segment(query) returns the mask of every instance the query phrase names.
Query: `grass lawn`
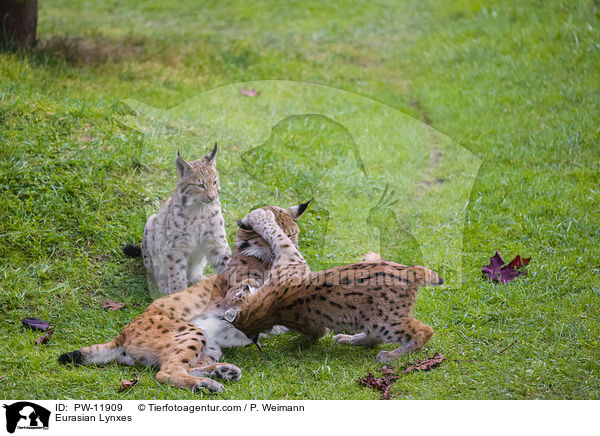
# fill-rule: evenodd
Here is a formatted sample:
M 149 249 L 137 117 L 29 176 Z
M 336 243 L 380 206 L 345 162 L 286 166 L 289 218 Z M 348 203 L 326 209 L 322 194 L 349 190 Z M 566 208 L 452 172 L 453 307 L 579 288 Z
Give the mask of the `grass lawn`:
M 254 206 L 267 203 L 286 205 L 315 196 L 315 204 L 302 220 L 300 246 L 313 270 L 352 261 L 368 249 L 378 249 L 395 260 L 423 262 L 450 277 L 448 287 L 423 289 L 414 313 L 437 331 L 423 351 L 397 360 L 395 368 L 440 351 L 448 360 L 433 371 L 403 375 L 391 390 L 395 399 L 600 399 L 600 42 L 600 6 L 599 2 L 434 0 L 397 2 L 183 2 L 170 6 L 161 1 L 48 0 L 40 3 L 37 49 L 29 53 L 0 53 L 0 397 L 9 399 L 378 399 L 378 392 L 358 386 L 356 379 L 379 368 L 374 359 L 379 350 L 334 345 L 330 336 L 311 344 L 294 333 L 267 340 L 261 354 L 254 348 L 228 349 L 222 359 L 243 369 L 243 378 L 218 395 L 194 394 L 155 382 L 155 369 L 112 364 L 101 367 L 62 367 L 56 360 L 60 353 L 111 339 L 151 301 L 140 261 L 122 256 L 122 243 L 140 241 L 145 220 L 173 190 L 175 150 L 190 159 L 206 153 L 218 139 L 223 205 L 230 244 L 237 219 Z M 497 249 L 508 262 L 517 254 L 532 258 L 527 274 L 504 286 L 482 280 L 480 270 Z M 49 345 L 32 345 L 39 333 L 24 330 L 20 321 L 28 315 L 47 320 L 57 329 Z M 126 302 L 124 310 L 106 311 L 100 305 L 105 298 Z M 138 386 L 118 394 L 121 379 L 140 375 Z M 262 92 L 254 98 L 239 94 L 240 81 Z M 410 152 L 418 149 L 435 158 L 435 168 Z M 387 185 L 395 191 L 383 206 L 378 203 Z M 144 104 L 133 117 L 135 101 Z

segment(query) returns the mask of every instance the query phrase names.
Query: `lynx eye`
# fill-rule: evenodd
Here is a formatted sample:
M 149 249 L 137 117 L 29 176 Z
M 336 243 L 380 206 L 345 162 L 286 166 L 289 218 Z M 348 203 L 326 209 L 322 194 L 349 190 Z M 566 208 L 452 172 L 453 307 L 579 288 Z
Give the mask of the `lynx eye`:
M 203 183 L 202 183 L 198 185 L 201 189 L 206 189 L 206 185 Z
M 215 181 L 213 181 L 213 186 L 216 186 L 217 184 L 217 182 Z

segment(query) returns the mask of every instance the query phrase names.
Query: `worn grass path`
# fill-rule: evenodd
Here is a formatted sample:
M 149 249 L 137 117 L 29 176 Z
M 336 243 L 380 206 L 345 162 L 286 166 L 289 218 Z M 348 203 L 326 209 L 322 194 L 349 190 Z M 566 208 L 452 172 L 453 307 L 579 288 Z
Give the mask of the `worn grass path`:
M 463 145 L 483 161 L 466 210 L 462 285 L 451 290 L 423 290 L 416 311 L 418 317 L 433 326 L 437 333 L 422 353 L 401 359 L 396 366 L 440 351 L 450 359 L 432 372 L 407 375 L 394 385 L 393 396 L 399 399 L 600 398 L 600 263 L 600 155 L 599 140 L 600 86 L 599 6 L 594 1 L 570 2 L 420 1 L 323 4 L 319 2 L 188 2 L 173 8 L 158 1 L 113 2 L 52 0 L 40 3 L 39 48 L 31 54 L 0 53 L 0 397 L 32 399 L 87 398 L 175 399 L 208 398 L 156 383 L 154 369 L 112 366 L 85 368 L 60 368 L 55 358 L 64 351 L 111 338 L 149 303 L 141 264 L 121 256 L 121 243 L 139 240 L 147 214 L 155 211 L 173 186 L 172 151 L 180 147 L 191 153 L 197 145 L 176 134 L 153 140 L 122 124 L 129 111 L 120 101 L 131 98 L 165 110 L 217 86 L 250 80 L 283 79 L 323 84 L 368 97 L 416 117 Z M 229 350 L 223 358 L 243 368 L 244 378 L 211 398 L 264 399 L 376 399 L 379 394 L 358 386 L 355 379 L 378 368 L 374 361 L 377 350 L 334 346 L 328 338 L 312 345 L 293 334 L 268 341 L 262 354 L 251 348 Z M 220 161 L 227 228 L 232 242 L 234 219 L 246 212 L 247 204 L 277 195 L 267 189 L 245 192 L 239 162 L 224 156 Z M 518 253 L 533 258 L 528 274 L 505 287 L 487 283 L 480 278 L 482 266 L 497 248 L 507 259 Z M 328 263 L 318 255 L 319 216 L 303 222 L 301 246 L 314 270 Z M 37 334 L 23 330 L 19 321 L 30 314 L 49 321 L 57 328 L 51 343 L 42 347 L 33 346 Z M 132 378 L 139 371 L 142 380 L 132 391 L 117 393 L 120 378 Z M 105 298 L 126 302 L 126 309 L 109 313 L 99 307 Z M 228 146 L 234 151 L 246 146 L 232 139 Z M 515 340 L 519 342 L 502 354 L 496 354 Z M 363 229 L 350 226 L 346 232 L 359 234 Z M 377 186 L 367 196 L 377 202 Z

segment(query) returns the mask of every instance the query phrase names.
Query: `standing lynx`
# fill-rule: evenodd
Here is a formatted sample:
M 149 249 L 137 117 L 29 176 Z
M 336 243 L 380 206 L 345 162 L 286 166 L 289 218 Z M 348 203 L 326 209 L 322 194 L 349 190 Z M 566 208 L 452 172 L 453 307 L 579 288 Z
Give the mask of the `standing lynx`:
M 216 169 L 217 144 L 207 156 L 188 163 L 178 154 L 176 161 L 177 185 L 172 195 L 156 214 L 149 217 L 144 230 L 141 250 L 151 290 L 157 285 L 160 293 L 169 294 L 186 289 L 190 285 L 202 279 L 205 268 L 208 262 L 216 273 L 223 273 L 231 257 L 231 250 L 227 242 L 219 195 L 220 186 L 219 175 Z M 139 248 L 127 244 L 124 248 L 125 253 L 131 256 L 139 255 Z

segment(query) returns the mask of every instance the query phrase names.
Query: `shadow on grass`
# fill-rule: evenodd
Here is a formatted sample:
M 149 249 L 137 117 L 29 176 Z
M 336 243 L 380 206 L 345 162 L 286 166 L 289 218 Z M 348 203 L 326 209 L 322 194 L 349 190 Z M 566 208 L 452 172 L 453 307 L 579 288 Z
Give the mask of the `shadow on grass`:
M 33 49 L 17 48 L 9 50 L 14 52 L 20 57 L 28 59 L 34 66 L 49 67 L 58 64 L 62 64 L 72 67 L 80 67 L 139 60 L 144 54 L 150 41 L 137 37 L 133 38 L 115 39 L 99 36 L 88 37 L 68 35 L 62 35 L 39 39 Z

